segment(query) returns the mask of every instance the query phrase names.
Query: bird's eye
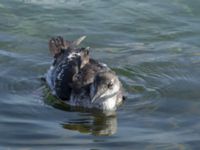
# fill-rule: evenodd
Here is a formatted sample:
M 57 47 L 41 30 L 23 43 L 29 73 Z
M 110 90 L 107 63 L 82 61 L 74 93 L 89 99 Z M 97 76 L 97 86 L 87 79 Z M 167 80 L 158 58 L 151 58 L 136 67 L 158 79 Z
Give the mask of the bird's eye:
M 107 84 L 107 87 L 110 89 L 112 89 L 113 85 L 113 83 L 111 82 Z

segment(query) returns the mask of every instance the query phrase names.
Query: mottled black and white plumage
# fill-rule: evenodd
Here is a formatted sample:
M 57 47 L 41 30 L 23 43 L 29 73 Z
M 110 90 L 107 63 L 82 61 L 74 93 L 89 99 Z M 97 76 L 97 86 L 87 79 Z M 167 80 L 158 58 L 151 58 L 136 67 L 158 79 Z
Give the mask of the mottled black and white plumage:
M 102 110 L 115 110 L 119 106 L 123 99 L 122 86 L 116 74 L 105 64 L 99 62 L 89 57 L 89 48 L 76 48 L 85 37 L 82 37 L 77 40 L 72 42 L 64 41 L 62 37 L 58 37 L 56 38 L 52 38 L 49 43 L 49 47 L 54 56 L 54 60 L 51 66 L 46 75 L 46 80 L 53 94 L 70 105 L 75 106 L 79 106 L 87 108 L 96 108 Z

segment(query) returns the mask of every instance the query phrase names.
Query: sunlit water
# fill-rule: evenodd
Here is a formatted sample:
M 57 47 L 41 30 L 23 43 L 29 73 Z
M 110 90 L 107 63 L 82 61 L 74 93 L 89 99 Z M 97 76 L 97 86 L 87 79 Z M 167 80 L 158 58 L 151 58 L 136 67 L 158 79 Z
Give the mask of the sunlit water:
M 60 149 L 137 149 L 163 149 L 170 150 L 175 149 L 184 150 L 200 148 L 200 46 L 200 1 L 196 0 L 128 0 L 124 1 L 120 0 L 35 0 L 0 0 L 0 125 L 0 150 L 26 150 L 39 149 L 43 150 Z M 116 71 L 125 88 L 127 99 L 114 115 L 105 116 L 89 112 L 72 111 L 55 108 L 44 102 L 43 92 L 43 84 L 39 79 L 47 70 L 51 62 L 51 56 L 48 50 L 48 44 L 49 37 L 61 35 L 68 39 L 74 39 L 87 34 L 87 38 L 83 45 L 92 47 L 92 57 L 106 63 Z

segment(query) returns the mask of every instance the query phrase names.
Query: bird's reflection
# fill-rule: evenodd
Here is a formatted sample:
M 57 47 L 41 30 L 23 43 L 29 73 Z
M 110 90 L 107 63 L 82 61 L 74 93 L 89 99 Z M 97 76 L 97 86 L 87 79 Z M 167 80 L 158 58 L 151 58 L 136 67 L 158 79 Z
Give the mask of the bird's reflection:
M 45 96 L 44 102 L 58 109 L 65 110 L 63 111 L 78 112 L 82 112 L 80 113 L 87 116 L 82 118 L 85 118 L 83 119 L 71 119 L 63 123 L 62 122 L 62 127 L 66 129 L 79 131 L 81 133 L 88 133 L 99 136 L 107 136 L 115 134 L 117 130 L 117 121 L 116 112 L 112 111 L 113 112 L 100 112 L 96 110 L 91 110 L 78 107 L 72 107 L 68 105 L 67 106 L 64 102 L 54 98 L 51 94 L 47 92 Z
M 113 135 L 115 132 L 116 134 L 117 126 L 117 121 L 116 114 L 104 114 L 106 113 L 99 114 L 101 113 L 95 114 L 91 113 L 88 117 L 92 118 L 88 121 L 88 120 L 74 120 L 74 119 L 62 124 L 64 129 L 74 130 L 78 131 L 82 133 L 90 133 L 94 135 L 102 136 L 106 136 Z

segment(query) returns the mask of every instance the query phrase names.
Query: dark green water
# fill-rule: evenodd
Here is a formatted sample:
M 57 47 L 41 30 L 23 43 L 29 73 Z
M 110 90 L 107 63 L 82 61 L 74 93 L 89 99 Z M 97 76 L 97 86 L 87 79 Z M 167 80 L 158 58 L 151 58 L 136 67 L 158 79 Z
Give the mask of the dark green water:
M 200 0 L 129 0 L 124 1 L 118 0 L 46 0 L 0 0 L 0 150 L 7 150 L 52 150 L 57 149 L 61 150 L 72 149 L 78 150 L 127 149 L 187 150 L 200 149 L 200 33 Z M 123 83 L 127 94 L 127 100 L 114 116 L 106 117 L 83 112 L 64 111 L 45 104 L 41 89 L 42 85 L 38 78 L 45 73 L 51 62 L 51 57 L 48 50 L 48 42 L 49 38 L 56 35 L 61 35 L 68 39 L 74 39 L 83 35 L 88 35 L 84 45 L 94 48 L 92 52 L 93 57 L 106 63 L 116 71 Z

